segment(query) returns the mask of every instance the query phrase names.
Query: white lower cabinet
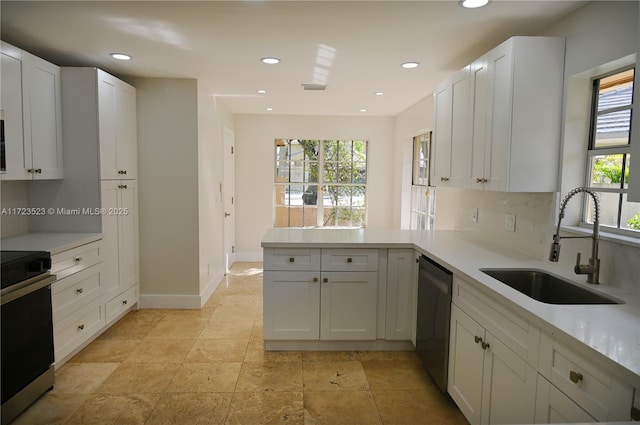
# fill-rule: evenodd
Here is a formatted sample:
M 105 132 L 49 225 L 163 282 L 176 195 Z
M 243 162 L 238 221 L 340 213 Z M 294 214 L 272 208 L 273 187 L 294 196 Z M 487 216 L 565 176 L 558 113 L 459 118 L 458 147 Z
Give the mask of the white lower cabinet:
M 454 274 L 450 336 L 448 392 L 471 424 L 558 423 L 609 421 L 629 421 L 633 414 L 634 388 L 605 365 L 595 352 L 591 353 L 562 339 L 561 334 L 552 335 L 531 324 L 513 309 L 513 305 L 497 301 L 478 287 Z
M 264 340 L 374 340 L 376 336 L 378 278 L 377 267 L 377 250 L 315 249 L 289 250 L 265 249 L 264 271 Z M 320 264 L 327 264 L 328 271 Z
M 54 349 L 56 366 L 60 366 L 76 351 L 102 330 L 105 324 L 105 313 L 102 301 L 103 288 L 102 273 L 102 241 L 97 241 L 52 255 L 52 273 L 56 275 L 58 279 L 52 286 L 52 306 L 54 337 Z
M 565 394 L 540 375 L 538 375 L 538 384 L 536 400 L 535 424 L 565 423 L 593 422 L 596 420 L 591 416 Z
M 320 290 L 320 340 L 376 340 L 377 300 L 377 272 L 322 272 Z
M 541 340 L 541 347 L 539 371 L 550 383 L 553 391 L 559 392 L 571 400 L 591 417 L 598 421 L 630 421 L 634 397 L 634 387 L 620 379 L 608 370 L 596 359 L 592 359 L 570 347 L 557 338 L 543 334 Z M 547 411 L 543 398 L 540 402 L 542 411 Z M 573 416 L 567 420 L 574 420 Z
M 532 423 L 534 418 L 536 389 L 536 371 L 473 319 L 454 304 L 452 308 L 448 392 L 471 424 L 499 424 Z
M 385 340 L 412 340 L 415 347 L 415 338 L 417 315 L 417 279 L 416 252 L 412 249 L 388 249 L 386 293 L 385 330 Z
M 320 288 L 318 272 L 264 271 L 264 339 L 279 340 L 319 340 L 320 320 Z

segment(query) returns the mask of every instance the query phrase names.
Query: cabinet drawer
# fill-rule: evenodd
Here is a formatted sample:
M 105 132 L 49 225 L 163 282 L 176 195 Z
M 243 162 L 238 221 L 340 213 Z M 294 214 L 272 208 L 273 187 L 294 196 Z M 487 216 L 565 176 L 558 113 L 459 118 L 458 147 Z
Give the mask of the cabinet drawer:
M 264 269 L 276 271 L 316 271 L 320 270 L 320 249 L 314 249 L 268 248 L 264 248 Z
M 540 364 L 542 373 L 546 374 L 551 383 L 558 388 L 598 421 L 628 421 L 633 402 L 634 392 L 632 387 L 616 378 L 609 372 L 599 366 L 593 361 L 574 351 L 557 341 L 553 341 L 550 348 L 543 351 Z
M 377 271 L 378 267 L 378 249 L 322 249 L 322 271 Z
M 454 275 L 452 301 L 490 332 L 519 356 L 535 367 L 538 362 L 540 331 L 537 327 L 533 326 L 525 319 L 501 304 L 497 303 L 465 281 Z
M 61 280 L 57 280 L 52 286 L 53 318 L 54 322 L 63 318 L 83 305 L 101 295 L 101 264 L 97 264 Z
M 52 265 L 51 272 L 56 275 L 58 280 L 63 279 L 68 276 L 99 263 L 102 261 L 101 254 L 101 241 L 94 242 L 52 255 Z
M 138 302 L 138 285 L 135 285 L 106 303 L 106 323 L 109 324 L 121 314 L 130 308 Z
M 57 322 L 53 324 L 54 330 L 54 336 L 55 358 L 56 362 L 60 362 L 69 354 L 102 329 L 105 323 L 104 314 L 104 310 L 100 298 L 97 298 L 83 307 Z

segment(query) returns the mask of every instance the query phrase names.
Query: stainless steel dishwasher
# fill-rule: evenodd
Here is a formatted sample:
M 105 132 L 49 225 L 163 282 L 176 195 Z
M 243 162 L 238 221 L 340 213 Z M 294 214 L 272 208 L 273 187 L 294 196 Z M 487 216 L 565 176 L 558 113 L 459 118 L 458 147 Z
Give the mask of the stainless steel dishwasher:
M 447 392 L 449 333 L 452 289 L 452 273 L 426 256 L 422 255 L 419 260 L 418 303 L 416 341 L 416 350 L 425 368 L 437 386 L 443 393 Z

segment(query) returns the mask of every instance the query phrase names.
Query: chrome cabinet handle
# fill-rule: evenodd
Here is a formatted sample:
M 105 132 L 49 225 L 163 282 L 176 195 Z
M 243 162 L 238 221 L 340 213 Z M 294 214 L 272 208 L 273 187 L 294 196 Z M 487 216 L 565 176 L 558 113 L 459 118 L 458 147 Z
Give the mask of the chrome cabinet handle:
M 83 288 L 79 288 L 76 290 L 77 294 L 82 294 L 83 292 Z
M 570 373 L 569 377 L 572 382 L 577 384 L 583 380 L 583 376 L 581 373 L 573 371 L 570 371 Z

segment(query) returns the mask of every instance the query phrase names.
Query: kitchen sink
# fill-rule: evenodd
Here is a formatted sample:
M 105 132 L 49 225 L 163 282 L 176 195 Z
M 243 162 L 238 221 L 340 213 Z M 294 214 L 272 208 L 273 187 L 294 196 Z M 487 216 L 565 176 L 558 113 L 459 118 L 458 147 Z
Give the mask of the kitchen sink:
M 621 302 L 606 296 L 597 293 L 588 289 L 580 287 L 569 281 L 544 271 L 535 269 L 479 269 L 484 273 L 494 278 L 516 290 L 534 299 L 544 303 L 553 304 L 621 304 Z

